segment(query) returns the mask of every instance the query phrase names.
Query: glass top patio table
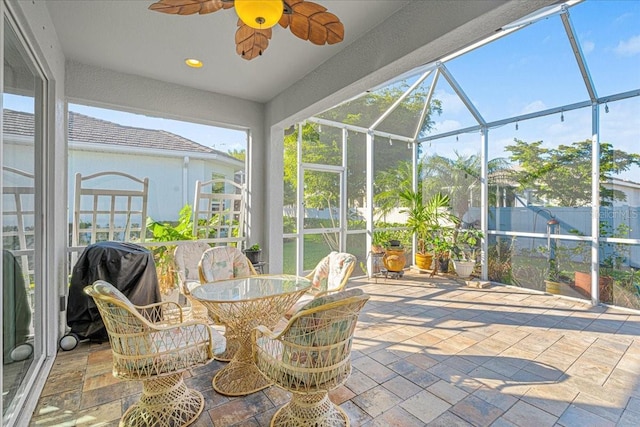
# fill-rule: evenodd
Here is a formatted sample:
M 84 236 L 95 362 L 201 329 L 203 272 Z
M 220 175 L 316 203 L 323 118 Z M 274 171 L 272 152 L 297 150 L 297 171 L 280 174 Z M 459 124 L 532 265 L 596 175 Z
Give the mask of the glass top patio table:
M 258 324 L 273 328 L 287 311 L 311 286 L 311 281 L 307 278 L 290 275 L 257 275 L 248 277 L 207 283 L 193 289 L 192 296 L 206 306 L 208 310 L 226 326 L 226 335 L 236 337 L 239 347 L 233 359 L 212 378 L 213 388 L 220 394 L 235 396 L 247 395 L 272 385 L 261 374 L 253 361 L 251 345 L 251 332 Z

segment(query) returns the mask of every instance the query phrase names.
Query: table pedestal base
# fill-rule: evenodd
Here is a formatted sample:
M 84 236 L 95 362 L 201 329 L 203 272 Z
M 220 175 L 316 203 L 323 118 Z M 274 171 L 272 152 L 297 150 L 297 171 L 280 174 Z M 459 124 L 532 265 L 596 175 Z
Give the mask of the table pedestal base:
M 212 383 L 214 390 L 221 394 L 231 396 L 242 396 L 250 394 L 271 386 L 273 383 L 264 378 L 254 363 L 232 360 L 229 364 L 220 370 L 213 378 Z
M 239 349 L 241 345 L 239 342 L 237 337 L 229 327 L 225 333 L 226 342 L 226 346 L 224 352 L 214 355 L 214 359 L 223 362 L 230 362 L 233 358 Z
M 344 410 L 330 401 L 327 391 L 314 394 L 304 395 L 293 392 L 291 401 L 279 409 L 274 415 L 271 420 L 270 427 L 314 427 L 318 426 L 337 427 L 350 427 L 350 419 Z
M 187 388 L 183 379 L 183 372 L 151 379 L 143 381 L 143 393 L 138 402 L 130 407 L 122 416 L 119 426 L 140 427 L 155 425 L 166 426 L 188 425 L 195 421 L 204 410 L 204 397 L 199 391 Z

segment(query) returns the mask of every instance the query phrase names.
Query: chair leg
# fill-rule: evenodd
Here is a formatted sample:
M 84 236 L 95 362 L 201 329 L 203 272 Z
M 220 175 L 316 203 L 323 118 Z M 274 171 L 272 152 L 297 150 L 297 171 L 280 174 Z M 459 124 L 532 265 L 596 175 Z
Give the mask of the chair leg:
M 276 427 L 349 427 L 350 423 L 349 418 L 346 412 L 330 401 L 327 391 L 313 394 L 304 394 L 292 393 L 291 401 L 277 411 L 274 415 L 269 426 Z
M 194 422 L 202 412 L 204 408 L 204 398 L 200 392 L 187 388 L 184 382 L 182 372 L 143 381 L 143 392 L 139 401 L 128 409 L 121 418 L 119 426 L 124 427 L 160 426 L 167 427 L 188 426 Z

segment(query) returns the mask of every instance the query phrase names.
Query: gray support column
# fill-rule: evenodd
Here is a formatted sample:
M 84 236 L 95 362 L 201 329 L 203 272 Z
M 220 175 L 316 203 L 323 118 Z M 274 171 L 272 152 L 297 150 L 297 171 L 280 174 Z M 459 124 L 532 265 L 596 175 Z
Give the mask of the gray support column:
M 374 224 L 373 211 L 373 182 L 374 136 L 372 130 L 366 133 L 366 211 L 366 227 L 367 231 L 366 238 L 366 247 L 371 249 L 372 241 L 372 236 Z M 367 267 L 368 271 L 373 271 L 373 267 L 372 265 L 373 261 L 371 257 L 367 257 Z
M 591 226 L 592 243 L 591 244 L 591 301 L 592 305 L 597 305 L 599 301 L 599 241 L 600 243 L 599 228 L 600 199 L 599 184 L 600 152 L 599 117 L 599 105 L 595 102 L 592 106 L 592 170 L 591 174 L 592 182 L 592 203 Z
M 348 160 L 347 151 L 347 143 L 348 131 L 343 128 L 342 131 L 342 163 L 343 171 L 340 176 L 340 234 L 339 232 L 340 240 L 340 251 L 346 251 L 347 245 L 348 212 L 347 181 Z
M 304 216 L 305 212 L 304 197 L 302 159 L 302 139 L 304 123 L 298 123 L 297 157 L 297 197 L 296 240 L 296 275 L 302 275 L 303 271 L 303 255 L 304 236 L 303 232 L 304 226 Z
M 481 280 L 488 280 L 488 208 L 488 153 L 488 128 L 484 127 L 481 130 L 481 230 L 484 235 L 481 245 Z

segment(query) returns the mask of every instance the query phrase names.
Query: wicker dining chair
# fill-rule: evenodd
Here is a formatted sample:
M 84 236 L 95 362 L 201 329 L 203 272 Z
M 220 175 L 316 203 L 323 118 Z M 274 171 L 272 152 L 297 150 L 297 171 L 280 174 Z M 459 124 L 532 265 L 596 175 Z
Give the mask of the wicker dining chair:
M 126 380 L 138 380 L 143 382 L 143 391 L 139 401 L 127 409 L 120 421 L 120 425 L 130 427 L 158 425 L 163 426 L 187 426 L 196 420 L 204 409 L 204 398 L 200 392 L 187 388 L 183 379 L 183 372 L 188 369 L 202 366 L 212 361 L 216 351 L 222 351 L 224 347 L 224 338 L 205 323 L 194 321 L 176 322 L 174 317 L 163 319 L 162 310 L 170 306 L 171 311 L 180 310 L 179 304 L 169 302 L 138 307 L 133 305 L 117 288 L 105 281 L 99 280 L 84 288 L 85 293 L 93 298 L 103 320 L 109 337 L 113 360 L 113 376 Z
M 360 311 L 369 298 L 361 289 L 355 288 L 340 293 L 322 296 L 312 300 L 291 318 L 287 325 L 280 331 L 273 331 L 264 326 L 259 326 L 252 331 L 252 351 L 254 359 L 263 376 L 276 385 L 292 394 L 291 400 L 276 412 L 272 418 L 270 425 L 284 427 L 317 426 L 349 426 L 349 419 L 346 413 L 329 399 L 328 392 L 343 384 L 348 378 L 351 372 L 351 345 L 358 316 Z
M 202 256 L 205 251 L 211 248 L 210 244 L 200 241 L 188 241 L 188 242 L 178 245 L 174 251 L 174 261 L 178 277 L 179 287 L 181 292 L 188 301 L 191 319 L 196 319 L 208 322 L 210 320 L 207 309 L 204 305 L 191 296 L 191 290 L 200 285 L 199 263 Z
M 257 274 L 252 264 L 239 248 L 228 246 L 217 246 L 208 249 L 203 253 L 199 263 L 199 275 L 201 283 L 210 283 L 218 281 L 236 278 L 246 277 Z M 222 361 L 229 361 L 232 359 L 240 345 L 236 337 L 229 333 L 225 328 L 226 350 L 221 354 L 216 355 L 216 359 Z M 220 320 L 210 313 L 210 315 L 216 323 L 221 324 Z
M 235 278 L 244 277 L 258 274 L 249 260 L 240 249 L 230 246 L 216 246 L 205 251 L 202 256 L 199 263 L 199 274 L 201 283 L 206 283 Z
M 346 285 L 355 267 L 357 258 L 353 254 L 342 252 L 332 251 L 318 263 L 314 269 L 306 276 L 312 283 L 311 289 L 300 298 L 287 312 L 284 317 L 288 319 L 303 306 L 314 298 L 325 295 L 342 291 Z

